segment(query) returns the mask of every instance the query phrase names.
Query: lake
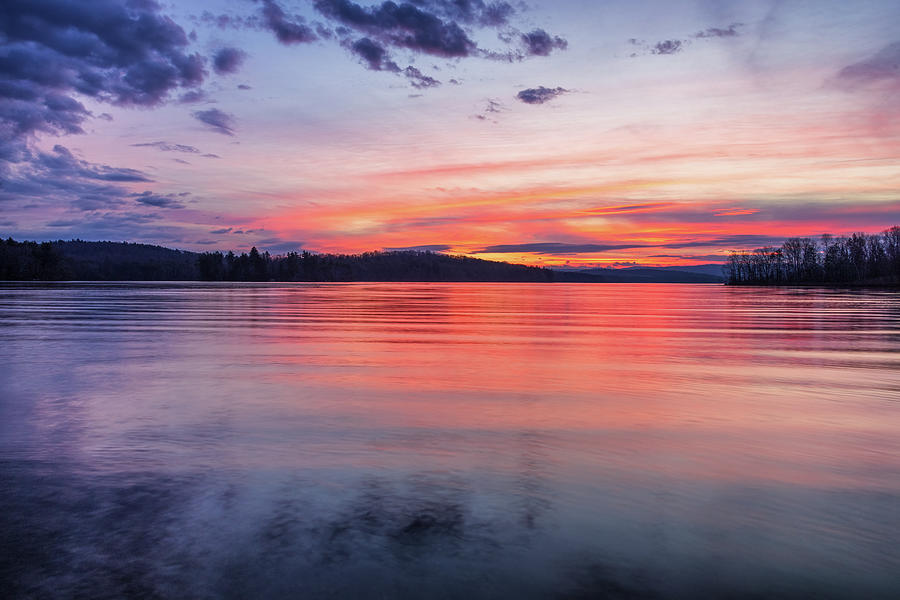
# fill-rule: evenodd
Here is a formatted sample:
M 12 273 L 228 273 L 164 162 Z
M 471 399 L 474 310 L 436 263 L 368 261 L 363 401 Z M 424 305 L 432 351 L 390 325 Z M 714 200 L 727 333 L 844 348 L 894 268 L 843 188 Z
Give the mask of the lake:
M 900 598 L 900 296 L 897 292 L 650 284 L 238 284 L 0 284 L 0 580 L 8 598 L 701 598 Z

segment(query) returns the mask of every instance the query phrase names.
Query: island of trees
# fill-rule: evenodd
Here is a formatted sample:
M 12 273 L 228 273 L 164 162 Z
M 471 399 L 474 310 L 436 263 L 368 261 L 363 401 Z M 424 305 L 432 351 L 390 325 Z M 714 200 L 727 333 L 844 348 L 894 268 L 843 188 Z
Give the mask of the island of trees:
M 725 271 L 728 285 L 808 285 L 825 284 L 848 285 L 900 285 L 900 226 L 894 226 L 879 234 L 855 233 L 848 237 L 834 237 L 827 234 L 818 239 L 806 238 L 790 238 L 779 247 L 766 247 L 748 251 L 734 251 L 730 256 Z

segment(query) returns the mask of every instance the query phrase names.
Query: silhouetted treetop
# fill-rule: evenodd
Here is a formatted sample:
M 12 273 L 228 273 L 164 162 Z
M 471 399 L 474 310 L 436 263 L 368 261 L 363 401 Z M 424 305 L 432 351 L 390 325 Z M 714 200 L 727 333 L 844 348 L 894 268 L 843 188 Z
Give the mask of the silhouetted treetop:
M 220 252 L 193 253 L 149 245 L 117 242 L 85 242 L 80 240 L 37 243 L 10 240 L 0 241 L 0 280 L 195 280 L 218 281 L 505 281 L 539 282 L 554 280 L 554 272 L 548 269 L 428 252 L 407 251 L 371 252 L 355 255 L 300 253 L 273 256 L 254 247 L 248 253 Z
M 818 240 L 807 238 L 790 238 L 779 247 L 758 248 L 752 251 L 733 251 L 726 268 L 728 283 L 734 285 L 846 284 L 859 285 L 900 285 L 900 226 L 894 226 L 879 234 L 854 233 L 848 237 L 834 237 L 826 233 Z

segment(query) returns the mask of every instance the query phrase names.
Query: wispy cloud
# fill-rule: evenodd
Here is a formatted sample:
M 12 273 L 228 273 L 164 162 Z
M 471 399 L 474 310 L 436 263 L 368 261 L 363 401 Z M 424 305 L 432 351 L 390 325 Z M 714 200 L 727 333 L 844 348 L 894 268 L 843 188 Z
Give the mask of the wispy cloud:
M 237 72 L 242 64 L 246 57 L 246 53 L 240 49 L 232 47 L 225 47 L 218 50 L 213 56 L 213 66 L 216 73 L 221 75 L 226 74 L 231 74 Z
M 159 208 L 183 208 L 183 204 L 179 199 L 169 196 L 156 194 L 149 191 L 145 191 L 140 193 L 133 193 L 129 195 L 138 203 Z
M 212 108 L 204 111 L 195 111 L 192 115 L 198 120 L 203 123 L 215 132 L 230 136 L 234 136 L 234 119 L 233 115 L 224 112 L 216 108 Z
M 711 27 L 699 32 L 695 33 L 693 37 L 700 39 L 705 38 L 725 38 L 736 37 L 740 35 L 739 28 L 743 27 L 743 23 L 734 22 L 730 24 L 727 28 Z
M 593 243 L 581 244 L 546 242 L 532 242 L 528 243 L 490 245 L 479 250 L 476 253 L 523 253 L 569 255 L 573 254 L 607 252 L 605 251 L 645 247 L 639 244 L 611 244 Z
M 651 49 L 651 54 L 664 55 L 669 55 L 676 54 L 682 51 L 684 47 L 684 42 L 676 39 L 671 39 L 658 42 Z
M 193 146 L 181 144 L 175 144 L 162 141 L 157 141 L 153 142 L 135 143 L 130 146 L 137 147 L 151 147 L 156 148 L 161 151 L 170 152 L 178 152 L 194 154 L 199 154 L 200 150 Z
M 521 101 L 528 104 L 543 104 L 569 91 L 563 87 L 549 88 L 540 86 L 536 88 L 529 88 L 522 90 L 517 94 L 516 98 Z
M 445 244 L 425 244 L 425 245 L 394 247 L 388 247 L 382 248 L 386 251 L 418 251 L 443 252 L 451 249 L 452 246 Z
M 900 86 L 900 42 L 896 42 L 887 46 L 871 57 L 845 67 L 838 72 L 838 79 L 846 85 L 864 85 L 872 83 L 888 81 Z

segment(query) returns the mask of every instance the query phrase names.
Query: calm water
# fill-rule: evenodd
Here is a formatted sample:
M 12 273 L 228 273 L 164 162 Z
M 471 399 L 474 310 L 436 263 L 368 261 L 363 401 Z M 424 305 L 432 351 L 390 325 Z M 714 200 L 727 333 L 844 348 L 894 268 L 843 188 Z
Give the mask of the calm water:
M 890 292 L 726 288 L 721 286 L 581 284 L 64 284 L 48 286 L 0 285 L 0 581 L 6 597 L 291 598 L 900 598 L 900 295 Z

